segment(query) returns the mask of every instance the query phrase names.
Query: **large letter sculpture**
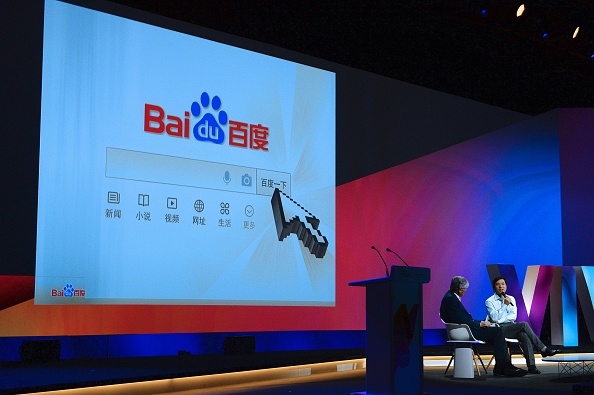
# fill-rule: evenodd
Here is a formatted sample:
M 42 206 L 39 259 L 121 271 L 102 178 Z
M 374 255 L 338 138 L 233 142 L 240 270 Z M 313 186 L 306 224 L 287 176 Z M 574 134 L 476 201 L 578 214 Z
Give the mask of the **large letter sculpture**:
M 538 265 L 528 267 L 523 286 L 521 288 L 514 266 L 507 264 L 488 264 L 487 268 L 490 279 L 500 275 L 507 279 L 508 293 L 516 298 L 518 310 L 518 321 L 528 321 L 537 335 L 541 335 L 547 304 L 549 302 L 551 326 L 551 343 L 566 346 L 578 346 L 578 338 L 577 301 L 579 300 L 590 340 L 594 342 L 594 311 L 593 307 L 594 293 L 594 266 L 560 266 Z

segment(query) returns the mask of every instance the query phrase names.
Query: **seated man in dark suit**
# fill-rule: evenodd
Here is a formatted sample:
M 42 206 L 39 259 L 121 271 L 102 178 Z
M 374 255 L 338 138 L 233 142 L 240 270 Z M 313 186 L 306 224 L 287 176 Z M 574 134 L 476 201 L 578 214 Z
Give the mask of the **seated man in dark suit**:
M 516 367 L 511 364 L 504 335 L 501 327 L 496 326 L 487 320 L 483 321 L 473 319 L 462 304 L 460 299 L 465 293 L 468 288 L 468 281 L 464 278 L 460 276 L 455 276 L 451 282 L 450 289 L 444 296 L 441 302 L 440 311 L 440 315 L 443 320 L 448 323 L 467 324 L 475 338 L 489 343 L 493 344 L 496 364 L 493 372 L 495 376 L 503 376 L 518 377 L 526 375 L 527 371 Z

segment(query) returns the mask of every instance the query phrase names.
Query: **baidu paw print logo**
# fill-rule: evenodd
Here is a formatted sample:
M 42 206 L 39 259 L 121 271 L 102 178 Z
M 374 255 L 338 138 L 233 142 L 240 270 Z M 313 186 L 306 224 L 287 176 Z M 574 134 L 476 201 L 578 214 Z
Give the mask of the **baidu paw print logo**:
M 61 297 L 72 298 L 85 297 L 86 293 L 85 289 L 75 289 L 73 285 L 67 282 L 64 287 L 60 289 L 51 289 L 51 297 Z
M 222 144 L 225 138 L 225 134 L 222 127 L 226 125 L 228 121 L 228 117 L 226 112 L 221 110 L 222 105 L 221 100 L 218 96 L 214 96 L 212 100 L 207 92 L 203 92 L 200 98 L 200 103 L 194 101 L 191 106 L 191 111 L 194 116 L 201 117 L 198 122 L 194 125 L 193 130 L 194 137 L 200 141 L 210 141 L 216 144 Z
M 74 295 L 74 288 L 72 284 L 66 284 L 63 289 L 64 291 L 64 297 L 73 297 Z

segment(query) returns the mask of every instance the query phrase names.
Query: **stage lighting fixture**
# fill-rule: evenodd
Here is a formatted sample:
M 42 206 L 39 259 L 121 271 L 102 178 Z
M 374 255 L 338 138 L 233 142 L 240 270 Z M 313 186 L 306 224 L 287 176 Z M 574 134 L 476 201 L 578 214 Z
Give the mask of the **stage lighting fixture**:
M 573 33 L 572 37 L 574 40 L 577 36 L 579 32 L 580 27 L 578 26 L 577 26 Z
M 522 4 L 518 7 L 516 14 L 517 17 L 521 17 L 523 14 L 525 10 L 525 6 L 526 5 Z

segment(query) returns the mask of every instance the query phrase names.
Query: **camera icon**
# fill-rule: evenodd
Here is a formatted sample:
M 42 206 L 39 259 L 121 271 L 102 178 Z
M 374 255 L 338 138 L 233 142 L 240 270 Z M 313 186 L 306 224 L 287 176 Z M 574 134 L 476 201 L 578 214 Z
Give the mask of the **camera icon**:
M 247 173 L 242 176 L 241 175 L 241 180 L 242 186 L 251 187 L 252 185 L 252 177 L 248 174 Z

